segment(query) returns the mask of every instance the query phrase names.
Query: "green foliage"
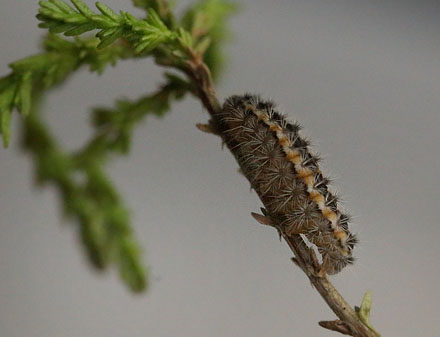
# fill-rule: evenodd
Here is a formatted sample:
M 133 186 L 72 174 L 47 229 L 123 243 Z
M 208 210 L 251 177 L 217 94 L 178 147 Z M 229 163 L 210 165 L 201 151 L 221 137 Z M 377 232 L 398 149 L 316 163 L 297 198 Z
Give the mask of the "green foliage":
M 370 313 L 372 305 L 372 293 L 371 291 L 367 291 L 364 295 L 360 307 L 355 306 L 355 310 L 360 320 L 378 337 L 380 337 L 380 335 L 373 327 L 370 322 Z
M 141 8 L 145 10 L 153 9 L 154 11 L 158 13 L 161 18 L 169 28 L 173 29 L 175 25 L 175 21 L 174 16 L 168 3 L 166 0 L 132 0 L 134 6 Z
M 129 213 L 109 179 L 103 171 L 101 162 L 95 158 L 66 153 L 59 148 L 48 129 L 40 119 L 37 113 L 33 113 L 24 120 L 24 129 L 23 146 L 32 154 L 36 168 L 36 177 L 39 184 L 51 183 L 56 186 L 60 195 L 64 211 L 68 216 L 76 219 L 80 226 L 79 231 L 91 261 L 96 267 L 103 269 L 113 262 L 117 265 L 122 277 L 133 291 L 142 291 L 146 286 L 146 272 L 141 263 L 140 249 L 134 237 L 130 226 Z
M 121 12 L 117 15 L 114 11 L 104 4 L 97 2 L 96 6 L 101 14 L 97 14 L 90 9 L 82 0 L 70 0 L 75 7 L 75 9 L 60 0 L 39 1 L 40 6 L 37 18 L 43 22 L 38 25 L 42 28 L 48 28 L 51 33 L 63 33 L 67 36 L 76 36 L 92 30 L 100 30 L 96 35 L 101 41 L 97 48 L 103 48 L 111 44 L 120 38 L 124 38 L 132 42 L 135 48 L 136 52 L 148 52 L 152 50 L 162 43 L 168 43 L 178 38 L 177 34 L 169 30 L 168 28 L 153 9 L 149 10 L 148 17 L 144 20 L 135 18 L 134 16 L 126 12 Z
M 130 149 L 131 139 L 134 127 L 140 123 L 147 115 L 153 115 L 161 118 L 165 113 L 169 111 L 172 100 L 177 100 L 182 99 L 187 92 L 191 89 L 189 83 L 174 75 L 166 74 L 167 82 L 156 92 L 152 94 L 146 95 L 135 101 L 131 101 L 127 99 L 118 100 L 113 108 L 108 108 L 100 107 L 93 110 L 92 119 L 95 130 L 95 134 L 86 144 L 82 149 L 76 152 L 75 156 L 77 163 L 85 163 L 93 158 L 96 161 L 103 161 L 109 159 L 109 155 L 114 152 L 123 154 L 127 154 Z
M 125 12 L 116 13 L 103 3 L 96 3 L 97 13 L 80 0 L 70 0 L 73 6 L 62 0 L 40 1 L 38 18 L 41 22 L 39 26 L 48 29 L 50 33 L 44 41 L 43 52 L 12 63 L 10 74 L 0 79 L 0 129 L 5 147 L 9 143 L 12 111 L 16 109 L 23 115 L 23 147 L 33 156 L 37 183 L 54 185 L 59 192 L 65 214 L 79 223 L 79 232 L 91 262 L 100 270 L 115 265 L 126 284 L 134 291 L 142 291 L 147 285 L 146 271 L 142 264 L 141 253 L 131 228 L 129 212 L 112 183 L 105 173 L 104 167 L 111 154 L 125 154 L 129 151 L 131 139 L 134 129 L 148 115 L 163 116 L 170 108 L 172 101 L 182 99 L 186 93 L 197 94 L 191 82 L 171 73 L 164 74 L 166 81 L 158 90 L 135 101 L 124 99 L 118 100 L 113 108 L 94 108 L 93 115 L 94 134 L 83 147 L 72 153 L 63 150 L 52 136 L 50 130 L 37 111 L 37 103 L 46 90 L 62 82 L 81 66 L 88 65 L 91 72 L 102 73 L 108 65 L 113 65 L 120 59 L 150 56 L 154 57 L 157 64 L 174 68 L 187 74 L 185 68 L 190 60 L 203 56 L 216 75 L 219 69 L 221 44 L 226 36 L 225 19 L 235 9 L 230 3 L 218 0 L 204 0 L 189 9 L 184 16 L 182 26 L 178 26 L 166 0 L 133 0 L 134 5 L 146 10 L 147 16 L 144 20 Z M 77 36 L 96 29 L 96 38 L 81 39 Z M 67 39 L 59 37 L 59 33 L 75 38 Z
M 70 74 L 84 64 L 90 65 L 90 71 L 101 73 L 107 65 L 114 65 L 118 59 L 130 57 L 133 52 L 121 45 L 114 45 L 108 48 L 102 49 L 96 49 L 100 40 L 94 39 L 90 39 L 84 40 L 77 38 L 73 41 L 68 41 L 60 38 L 55 35 L 50 34 L 44 41 L 44 46 L 45 52 L 22 59 L 11 64 L 12 73 L 6 77 L 0 78 L 0 112 L 1 116 L 0 131 L 2 133 L 3 143 L 6 148 L 9 143 L 10 135 L 10 123 L 12 111 L 16 108 L 22 115 L 27 116 L 32 105 L 33 88 L 49 88 L 61 82 Z
M 238 6 L 232 2 L 220 0 L 201 0 L 193 5 L 187 10 L 182 19 L 182 26 L 187 30 L 191 32 L 197 46 L 196 49 L 201 51 L 204 56 L 204 60 L 209 68 L 214 79 L 217 79 L 222 69 L 224 63 L 223 48 L 224 41 L 228 38 L 230 34 L 226 27 L 226 22 L 232 14 L 238 10 Z
M 90 260 L 97 268 L 103 269 L 114 263 L 118 267 L 121 277 L 133 291 L 141 291 L 145 289 L 147 280 L 146 271 L 142 266 L 140 249 L 131 230 L 129 213 L 111 182 L 104 172 L 103 167 L 111 152 L 128 153 L 133 128 L 148 114 L 162 116 L 169 110 L 172 99 L 181 99 L 191 88 L 187 82 L 176 75 L 166 74 L 167 81 L 157 92 L 143 97 L 136 101 L 120 100 L 113 109 L 95 108 L 93 115 L 93 121 L 96 128 L 96 135 L 81 149 L 72 153 L 62 151 L 37 113 L 33 112 L 24 122 L 23 145 L 33 156 L 35 164 L 37 182 L 41 184 L 50 183 L 58 188 L 65 213 L 79 223 L 79 231 Z
M 126 99 L 118 100 L 114 108 L 96 108 L 93 112 L 93 123 L 96 128 L 96 135 L 89 143 L 85 150 L 89 154 L 98 157 L 103 157 L 107 153 L 111 151 L 116 151 L 124 154 L 128 152 L 133 128 L 148 114 L 152 114 L 156 116 L 161 117 L 170 110 L 170 104 L 173 99 L 182 99 L 186 93 L 192 90 L 191 85 L 187 82 L 174 74 L 165 74 L 167 81 L 157 92 L 143 97 L 138 100 L 133 102 Z
M 190 84 L 176 75 L 166 74 L 167 81 L 157 92 L 143 97 L 136 101 L 119 100 L 114 109 L 96 108 L 93 114 L 93 121 L 96 128 L 96 135 L 81 149 L 72 153 L 63 152 L 35 111 L 24 120 L 23 145 L 32 155 L 35 163 L 37 182 L 41 184 L 50 183 L 58 188 L 65 213 L 70 217 L 78 221 L 81 237 L 91 262 L 99 269 L 103 269 L 114 263 L 118 267 L 121 277 L 133 291 L 141 291 L 145 289 L 147 280 L 141 257 L 140 249 L 131 230 L 129 213 L 111 182 L 104 172 L 103 167 L 111 152 L 128 153 L 133 128 L 149 113 L 161 117 L 169 110 L 172 99 L 181 99 L 191 88 Z
M 2 134 L 4 147 L 8 147 L 11 132 L 10 129 L 10 123 L 12 111 L 16 108 L 25 116 L 29 114 L 29 110 L 31 105 L 31 101 L 33 82 L 39 82 L 46 87 L 58 82 L 69 73 L 73 71 L 77 65 L 76 58 L 70 54 L 46 53 L 33 56 L 27 58 L 16 62 L 10 65 L 13 72 L 8 76 L 0 79 L 0 110 L 1 118 L 0 131 Z

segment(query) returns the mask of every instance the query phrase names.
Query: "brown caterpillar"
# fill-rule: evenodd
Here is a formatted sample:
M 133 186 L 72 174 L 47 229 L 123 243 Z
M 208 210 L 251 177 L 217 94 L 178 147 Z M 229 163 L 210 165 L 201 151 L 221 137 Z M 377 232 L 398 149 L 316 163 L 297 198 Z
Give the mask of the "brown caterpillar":
M 225 142 L 236 158 L 244 174 L 249 180 L 253 189 L 255 189 L 266 208 L 267 215 L 279 226 L 279 230 L 288 236 L 302 234 L 317 247 L 322 257 L 322 270 L 329 274 L 336 274 L 348 264 L 353 263 L 352 251 L 357 241 L 356 237 L 350 233 L 348 228 L 349 216 L 341 213 L 338 207 L 338 198 L 328 190 L 329 179 L 323 176 L 318 165 L 320 159 L 309 151 L 309 142 L 299 135 L 300 125 L 288 123 L 283 115 L 274 110 L 274 104 L 269 101 L 264 101 L 258 96 L 247 94 L 243 96 L 232 96 L 225 101 L 222 111 L 218 114 L 219 124 L 217 128 Z

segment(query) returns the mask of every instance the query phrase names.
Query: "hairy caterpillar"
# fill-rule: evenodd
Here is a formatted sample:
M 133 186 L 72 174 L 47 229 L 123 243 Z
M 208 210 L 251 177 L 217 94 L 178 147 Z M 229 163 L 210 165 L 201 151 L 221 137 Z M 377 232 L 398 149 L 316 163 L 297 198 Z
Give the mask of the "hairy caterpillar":
M 225 142 L 236 158 L 244 174 L 249 180 L 253 189 L 255 189 L 266 208 L 267 215 L 273 220 L 284 234 L 289 236 L 302 234 L 317 247 L 322 257 L 322 269 L 329 274 L 336 274 L 348 264 L 353 263 L 352 251 L 358 239 L 348 229 L 349 216 L 341 213 L 338 207 L 338 198 L 328 190 L 329 179 L 324 176 L 318 166 L 319 158 L 309 151 L 309 142 L 299 135 L 300 125 L 288 123 L 283 115 L 274 110 L 274 104 L 269 101 L 264 101 L 258 96 L 247 94 L 243 96 L 232 96 L 226 100 L 220 113 L 218 128 Z

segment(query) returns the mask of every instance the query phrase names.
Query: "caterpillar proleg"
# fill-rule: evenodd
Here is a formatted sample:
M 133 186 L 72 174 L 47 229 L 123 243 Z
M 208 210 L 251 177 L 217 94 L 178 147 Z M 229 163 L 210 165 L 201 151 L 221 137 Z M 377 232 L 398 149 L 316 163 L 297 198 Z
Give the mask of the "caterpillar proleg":
M 338 199 L 328 188 L 329 181 L 319 169 L 319 158 L 309 151 L 309 142 L 299 135 L 301 127 L 297 124 L 287 122 L 284 116 L 277 112 L 272 102 L 262 100 L 259 96 L 247 94 L 242 96 L 232 96 L 226 100 L 219 116 L 219 130 L 224 141 L 236 158 L 244 174 L 248 179 L 265 206 L 267 214 L 278 226 L 280 231 L 287 236 L 302 234 L 317 247 L 322 257 L 322 269 L 328 274 L 336 274 L 348 264 L 353 263 L 352 251 L 357 241 L 355 235 L 351 234 L 348 227 L 349 217 L 338 209 Z

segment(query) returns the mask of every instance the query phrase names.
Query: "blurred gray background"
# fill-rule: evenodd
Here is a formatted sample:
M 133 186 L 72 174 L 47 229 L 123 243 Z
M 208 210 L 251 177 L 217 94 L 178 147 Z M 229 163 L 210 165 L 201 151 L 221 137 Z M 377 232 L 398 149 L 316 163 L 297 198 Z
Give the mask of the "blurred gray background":
M 113 272 L 98 274 L 89 267 L 77 240 L 74 224 L 62 221 L 54 189 L 34 189 L 30 159 L 18 150 L 18 114 L 14 115 L 12 147 L 0 153 L 0 336 L 123 337 L 329 336 L 337 334 L 318 328 L 317 321 L 335 318 L 304 276 L 289 260 L 291 254 L 285 243 L 280 243 L 274 230 L 257 224 L 249 215 L 261 206 L 246 180 L 237 173 L 237 165 L 230 153 L 221 149 L 219 139 L 199 132 L 193 124 L 209 119 L 197 100 L 191 98 L 173 106 L 173 111 L 163 120 L 150 118 L 136 132 L 131 156 L 113 161 L 109 170 L 132 210 L 134 225 L 151 272 L 151 287 L 145 295 L 131 295 Z M 438 304 L 440 300 L 439 240 L 440 140 L 440 3 L 436 1 L 335 1 L 247 0 L 229 25 L 236 38 L 225 48 L 230 59 L 218 89 L 219 97 L 250 91 L 275 99 L 280 109 L 303 124 L 305 132 L 325 159 L 323 170 L 335 178 L 334 187 L 345 200 L 344 206 L 355 216 L 353 230 L 358 233 L 361 241 L 355 254 L 359 261 L 331 279 L 352 305 L 359 304 L 365 290 L 373 290 L 372 324 L 385 336 L 438 337 Z M 122 62 L 99 77 L 83 69 L 48 97 L 45 115 L 66 147 L 75 149 L 92 133 L 88 123 L 91 105 L 111 105 L 116 97 L 136 98 L 161 83 L 161 71 L 148 60 Z M 37 46 L 43 31 L 36 28 L 37 1 L 2 0 L 0 7 L 0 74 L 8 73 L 8 63 L 38 51 Z M 134 11 L 129 1 L 106 0 L 114 8 Z M 179 0 L 178 9 L 191 2 Z

